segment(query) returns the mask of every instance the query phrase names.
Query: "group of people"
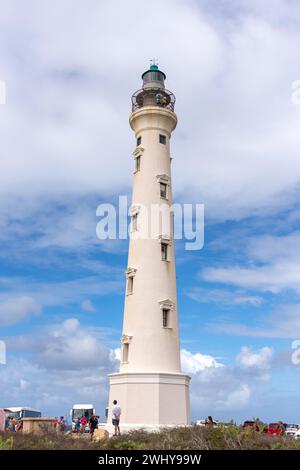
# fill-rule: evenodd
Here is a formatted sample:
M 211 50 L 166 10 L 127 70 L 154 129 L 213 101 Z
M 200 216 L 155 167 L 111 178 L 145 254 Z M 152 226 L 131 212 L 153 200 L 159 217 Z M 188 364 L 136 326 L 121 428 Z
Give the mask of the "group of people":
M 15 419 L 13 415 L 9 415 L 6 417 L 5 428 L 6 430 L 14 432 L 21 430 L 23 427 L 23 422 L 21 418 Z
M 75 423 L 75 427 L 74 431 L 77 433 L 83 433 L 87 431 L 87 427 L 92 436 L 98 427 L 99 417 L 94 414 L 89 419 L 85 416 L 78 417 Z M 121 409 L 116 400 L 114 400 L 112 408 L 112 423 L 114 427 L 114 436 L 120 435 L 120 425 Z M 9 431 L 17 431 L 21 430 L 23 426 L 23 422 L 21 418 L 15 419 L 13 415 L 8 415 L 6 419 L 5 428 Z M 55 422 L 54 425 L 56 429 L 64 433 L 68 427 L 63 415 L 59 418 L 55 418 Z
M 89 432 L 93 435 L 96 428 L 97 430 L 98 426 L 98 419 L 99 417 L 94 414 L 90 417 L 89 421 L 86 416 L 78 417 L 75 423 L 75 429 L 74 429 L 76 433 L 85 432 L 86 432 L 87 426 L 88 425 Z
M 85 416 L 78 417 L 75 423 L 74 431 L 77 433 L 83 433 L 87 431 L 87 425 L 89 431 L 93 436 L 95 429 L 99 428 L 98 427 L 98 421 L 99 417 L 94 414 L 89 419 Z M 114 399 L 112 409 L 112 423 L 114 427 L 114 436 L 120 435 L 120 426 L 121 408 L 118 404 L 116 399 L 115 401 Z

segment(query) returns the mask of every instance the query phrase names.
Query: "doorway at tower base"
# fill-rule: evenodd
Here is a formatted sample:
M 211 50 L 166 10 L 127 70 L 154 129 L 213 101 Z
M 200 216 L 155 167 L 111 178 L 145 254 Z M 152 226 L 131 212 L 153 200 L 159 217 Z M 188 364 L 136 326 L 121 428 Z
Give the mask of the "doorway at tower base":
M 116 399 L 122 410 L 120 424 L 121 432 L 136 429 L 144 428 L 148 430 L 155 430 L 165 426 L 184 426 L 190 424 L 190 414 L 189 387 L 190 377 L 186 375 L 178 373 L 117 373 L 109 375 L 110 388 L 109 395 L 109 411 L 107 425 L 107 429 L 110 433 L 113 431 L 111 410 L 113 401 Z

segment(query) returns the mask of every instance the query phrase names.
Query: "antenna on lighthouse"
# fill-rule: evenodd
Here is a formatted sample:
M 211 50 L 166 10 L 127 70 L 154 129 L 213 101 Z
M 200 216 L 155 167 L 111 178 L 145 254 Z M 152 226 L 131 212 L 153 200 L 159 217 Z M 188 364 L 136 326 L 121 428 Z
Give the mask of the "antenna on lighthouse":
M 156 67 L 154 68 L 157 69 L 159 64 L 158 65 L 158 60 L 154 58 L 153 58 L 151 59 L 150 60 L 150 70 L 152 67 Z

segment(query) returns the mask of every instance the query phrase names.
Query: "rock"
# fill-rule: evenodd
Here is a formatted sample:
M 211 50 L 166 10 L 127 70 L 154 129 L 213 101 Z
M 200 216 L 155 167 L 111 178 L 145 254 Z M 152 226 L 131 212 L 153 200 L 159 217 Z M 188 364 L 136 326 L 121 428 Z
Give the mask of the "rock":
M 95 429 L 93 437 L 93 441 L 97 441 L 96 442 L 104 439 L 108 439 L 109 435 L 108 431 L 106 429 L 102 428 L 97 428 L 99 429 Z

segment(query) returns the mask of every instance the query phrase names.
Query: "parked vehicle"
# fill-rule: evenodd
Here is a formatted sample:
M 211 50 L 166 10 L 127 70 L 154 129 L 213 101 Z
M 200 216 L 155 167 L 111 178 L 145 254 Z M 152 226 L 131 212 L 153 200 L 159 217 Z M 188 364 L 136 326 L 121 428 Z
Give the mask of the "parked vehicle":
M 295 437 L 295 435 L 299 429 L 299 425 L 295 424 L 287 424 L 286 426 L 285 435 L 293 437 Z
M 259 421 L 249 420 L 248 420 L 243 423 L 243 429 L 251 428 L 255 430 L 256 432 L 260 432 L 262 428 L 263 424 L 263 423 Z
M 285 432 L 287 424 L 280 422 L 276 422 L 278 423 L 270 423 L 268 426 L 267 430 L 267 434 L 273 436 L 282 436 Z
M 299 428 L 296 432 L 294 436 L 295 439 L 300 439 L 300 425 Z
M 87 423 L 85 427 L 85 432 L 89 432 L 89 420 L 94 413 L 95 415 L 95 410 L 93 406 L 93 404 L 75 404 L 70 411 L 71 418 L 72 424 L 72 430 L 74 433 L 75 429 L 75 424 L 79 417 L 80 418 L 85 417 L 87 421 Z
M 246 420 L 248 421 L 244 421 L 243 425 L 243 429 L 249 428 L 249 427 L 253 428 L 254 422 L 255 421 L 250 421 Z
M 4 408 L 4 410 L 7 416 L 13 416 L 15 420 L 26 418 L 38 418 L 42 416 L 42 415 L 41 411 L 28 407 L 22 406 L 24 407 L 14 407 Z

